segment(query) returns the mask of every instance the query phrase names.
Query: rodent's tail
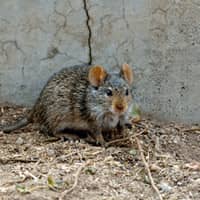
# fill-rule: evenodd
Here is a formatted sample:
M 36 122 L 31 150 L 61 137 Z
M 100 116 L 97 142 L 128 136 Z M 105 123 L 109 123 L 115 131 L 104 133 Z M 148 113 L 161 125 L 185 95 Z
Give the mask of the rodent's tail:
M 18 129 L 27 125 L 28 123 L 29 125 L 29 120 L 26 118 L 24 118 L 20 120 L 15 122 L 12 124 L 5 126 L 4 126 L 1 128 L 4 133 L 9 133 L 14 130 Z

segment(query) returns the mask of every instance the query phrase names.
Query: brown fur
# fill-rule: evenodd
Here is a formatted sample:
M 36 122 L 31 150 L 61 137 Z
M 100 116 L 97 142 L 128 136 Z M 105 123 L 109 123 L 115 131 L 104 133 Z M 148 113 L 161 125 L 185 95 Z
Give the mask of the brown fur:
M 122 65 L 122 72 L 124 76 L 125 80 L 126 80 L 130 83 L 128 84 L 132 84 L 133 80 L 133 74 L 132 70 L 129 65 L 125 63 L 125 64 Z
M 9 126 L 3 127 L 3 132 L 10 132 L 31 122 L 39 124 L 42 131 L 44 131 L 55 136 L 59 136 L 65 129 L 78 130 L 84 130 L 89 132 L 91 137 L 98 143 L 104 145 L 104 139 L 102 135 L 102 131 L 110 130 L 119 126 L 123 127 L 126 123 L 131 109 L 132 101 L 131 86 L 133 79 L 133 75 L 131 67 L 125 63 L 121 68 L 121 70 L 119 74 L 107 72 L 103 66 L 77 66 L 66 68 L 52 76 L 42 90 L 38 99 L 29 114 L 21 121 Z

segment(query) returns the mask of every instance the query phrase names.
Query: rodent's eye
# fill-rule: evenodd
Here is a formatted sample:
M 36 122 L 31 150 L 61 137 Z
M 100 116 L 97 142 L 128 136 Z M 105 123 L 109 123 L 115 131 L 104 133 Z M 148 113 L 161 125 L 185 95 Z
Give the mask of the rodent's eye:
M 129 95 L 129 91 L 130 90 L 126 89 L 125 94 L 127 97 Z
M 98 87 L 94 86 L 93 88 L 96 90 L 98 90 Z
M 106 91 L 107 96 L 112 96 L 113 94 L 112 95 L 112 90 L 108 89 Z

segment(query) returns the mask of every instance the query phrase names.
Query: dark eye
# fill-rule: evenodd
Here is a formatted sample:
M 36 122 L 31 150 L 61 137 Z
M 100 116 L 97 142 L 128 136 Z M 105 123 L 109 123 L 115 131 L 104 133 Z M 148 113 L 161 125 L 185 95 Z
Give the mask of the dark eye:
M 112 90 L 108 89 L 106 91 L 107 96 L 112 96 Z
M 125 94 L 127 97 L 129 95 L 129 91 L 130 90 L 126 89 Z
M 94 86 L 93 88 L 96 90 L 98 90 L 98 87 Z

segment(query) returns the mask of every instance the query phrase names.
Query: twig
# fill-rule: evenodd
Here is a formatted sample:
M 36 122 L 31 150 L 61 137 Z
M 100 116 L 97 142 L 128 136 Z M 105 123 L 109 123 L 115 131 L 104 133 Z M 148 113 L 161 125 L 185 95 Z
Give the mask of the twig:
M 25 182 L 28 178 L 29 178 L 31 177 L 24 176 L 22 179 L 14 181 L 10 181 L 3 184 L 0 186 L 6 186 L 13 185 Z
M 134 127 L 135 126 L 139 128 L 146 128 L 146 126 L 142 124 L 136 123 L 134 123 Z
M 60 195 L 59 200 L 63 200 L 67 194 L 68 194 L 74 190 L 78 183 L 78 179 L 81 172 L 83 168 L 84 168 L 91 162 L 89 161 L 86 162 L 78 168 L 77 173 L 75 175 L 75 180 L 73 186 L 69 189 L 68 189 L 61 193 L 61 197 Z
M 32 174 L 32 173 L 27 170 L 24 172 L 25 175 L 31 177 L 36 183 L 38 180 L 38 178 Z
M 122 138 L 116 139 L 106 143 L 106 147 L 110 146 L 112 144 L 119 142 L 121 142 L 129 140 L 133 137 L 136 137 L 142 134 L 148 130 L 145 129 L 136 134 L 132 136 L 128 136 L 124 138 Z
M 68 158 L 69 157 L 76 156 L 74 155 L 78 154 L 78 152 L 70 152 L 70 153 L 64 156 L 60 156 L 56 158 L 55 159 L 53 163 L 56 163 L 58 161 L 63 161 L 63 160 Z
M 140 151 L 140 155 L 144 164 L 146 170 L 151 184 L 153 188 L 157 194 L 160 200 L 164 200 L 163 199 L 156 185 L 155 184 L 153 179 L 151 173 L 149 166 L 145 159 L 143 152 L 142 145 L 141 147 L 140 140 L 136 137 L 135 137 L 139 151 Z
M 199 128 L 197 127 L 198 128 L 185 129 L 182 130 L 183 132 L 187 132 L 200 131 L 200 126 Z
M 22 158 L 15 158 L 17 159 L 13 158 L 15 159 L 11 158 L 5 159 L 4 158 L 0 158 L 0 163 L 3 164 L 9 164 L 7 163 L 11 164 L 10 163 L 12 164 L 18 162 L 22 163 L 26 163 L 37 162 L 37 160 L 33 160 L 29 159 L 26 160 Z
M 130 136 L 128 136 L 128 137 L 116 139 L 106 143 L 106 147 L 110 146 L 110 145 L 115 143 L 120 142 L 126 141 L 130 139 Z
M 91 156 L 95 156 L 105 151 L 103 150 L 98 150 L 100 151 L 93 152 L 89 153 L 91 152 L 85 152 L 84 155 Z

